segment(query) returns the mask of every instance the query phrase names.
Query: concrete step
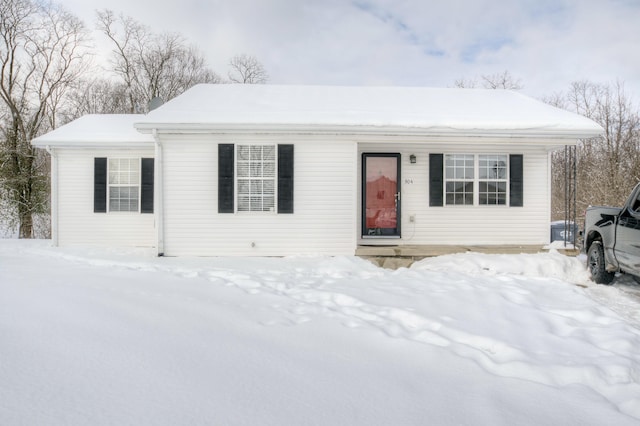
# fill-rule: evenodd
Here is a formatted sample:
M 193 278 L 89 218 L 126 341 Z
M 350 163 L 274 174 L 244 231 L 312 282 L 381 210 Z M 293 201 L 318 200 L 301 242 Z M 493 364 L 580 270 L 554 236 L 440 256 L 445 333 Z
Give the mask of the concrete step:
M 396 269 L 402 267 L 408 267 L 415 261 L 430 257 L 469 252 L 492 254 L 528 254 L 549 252 L 542 245 L 507 245 L 491 246 L 469 245 L 361 245 L 356 248 L 356 255 L 369 260 L 379 266 L 391 269 Z M 575 256 L 579 254 L 579 251 L 574 249 L 557 249 L 561 253 L 570 256 Z

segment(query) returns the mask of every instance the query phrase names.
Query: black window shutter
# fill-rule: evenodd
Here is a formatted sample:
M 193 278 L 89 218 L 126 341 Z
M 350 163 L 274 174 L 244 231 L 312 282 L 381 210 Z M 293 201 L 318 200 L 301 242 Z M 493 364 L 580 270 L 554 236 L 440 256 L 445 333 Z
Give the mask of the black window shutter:
M 141 158 L 141 213 L 153 213 L 154 203 L 154 158 Z
M 444 206 L 444 201 L 443 178 L 444 166 L 443 162 L 444 156 L 443 154 L 429 154 L 429 205 L 432 207 Z
M 293 213 L 294 209 L 294 145 L 290 144 L 285 145 L 278 145 L 278 213 Z
M 218 144 L 218 213 L 234 213 L 234 144 Z
M 509 159 L 510 163 L 510 181 L 509 185 L 510 189 L 510 207 L 523 207 L 523 155 L 519 154 L 512 154 Z
M 94 213 L 105 213 L 107 210 L 107 158 L 94 158 Z

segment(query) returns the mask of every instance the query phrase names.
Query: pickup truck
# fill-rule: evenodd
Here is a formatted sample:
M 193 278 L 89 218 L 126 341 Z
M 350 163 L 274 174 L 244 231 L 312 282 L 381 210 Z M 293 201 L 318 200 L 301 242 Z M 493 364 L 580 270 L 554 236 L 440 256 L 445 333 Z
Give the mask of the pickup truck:
M 584 239 L 584 250 L 587 254 L 588 268 L 594 281 L 601 284 L 609 284 L 613 281 L 616 272 L 626 273 L 633 276 L 640 283 L 640 183 L 633 190 L 623 207 L 589 207 L 586 212 L 583 235 Z

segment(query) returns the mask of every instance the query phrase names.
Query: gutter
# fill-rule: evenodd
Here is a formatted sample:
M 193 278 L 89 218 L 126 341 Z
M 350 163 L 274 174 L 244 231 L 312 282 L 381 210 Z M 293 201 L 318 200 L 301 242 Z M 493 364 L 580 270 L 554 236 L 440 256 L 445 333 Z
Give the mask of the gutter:
M 154 141 L 137 141 L 133 142 L 121 141 L 115 141 L 111 142 L 107 141 L 89 141 L 91 140 L 75 141 L 71 142 L 67 140 L 63 141 L 57 140 L 44 140 L 40 141 L 35 139 L 30 144 L 35 147 L 47 149 L 48 147 L 55 148 L 91 149 L 112 149 L 114 148 L 129 149 L 148 148 Z
M 153 129 L 152 132 L 154 140 L 155 152 L 154 175 L 154 213 L 156 224 L 156 240 L 157 254 L 159 257 L 164 256 L 164 201 L 163 196 L 164 192 L 163 185 L 163 151 L 160 139 L 156 129 Z
M 304 124 L 244 123 L 138 123 L 133 124 L 140 133 L 146 134 L 153 132 L 178 134 L 183 133 L 264 134 L 323 135 L 360 136 L 411 136 L 427 138 L 469 137 L 476 138 L 521 138 L 544 139 L 551 137 L 558 139 L 586 139 L 602 135 L 605 131 L 597 124 L 591 127 L 561 128 L 554 126 L 535 126 L 516 128 L 497 128 L 468 126 L 463 128 L 448 126 L 418 126 L 378 125 Z
M 53 247 L 58 247 L 58 160 L 56 155 L 54 149 L 47 145 L 44 149 L 49 153 L 51 160 L 51 167 L 50 182 L 51 186 L 50 190 L 51 226 L 51 236 Z

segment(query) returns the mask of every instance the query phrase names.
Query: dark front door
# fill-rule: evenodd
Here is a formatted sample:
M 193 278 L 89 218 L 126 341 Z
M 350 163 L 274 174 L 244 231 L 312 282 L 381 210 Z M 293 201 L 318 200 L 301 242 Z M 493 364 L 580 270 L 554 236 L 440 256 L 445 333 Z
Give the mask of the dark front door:
M 362 237 L 400 237 L 400 192 L 399 188 L 400 168 L 400 154 L 364 153 L 362 160 L 362 197 L 363 201 L 362 218 Z

